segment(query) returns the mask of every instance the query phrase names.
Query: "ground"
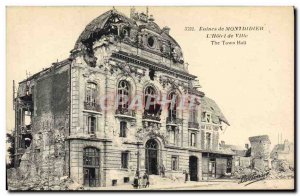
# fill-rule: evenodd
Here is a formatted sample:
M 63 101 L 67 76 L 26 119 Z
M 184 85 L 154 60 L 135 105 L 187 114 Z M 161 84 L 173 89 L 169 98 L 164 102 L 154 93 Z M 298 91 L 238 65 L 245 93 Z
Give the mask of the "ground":
M 256 190 L 265 190 L 263 189 L 272 190 L 282 190 L 280 189 L 290 190 L 294 189 L 294 179 L 274 179 L 270 180 L 261 180 L 255 182 L 251 181 L 240 184 L 238 180 L 216 180 L 197 182 L 189 182 L 183 183 L 185 182 L 161 183 L 152 185 L 148 188 L 137 189 L 140 190 L 146 190 L 144 191 L 151 190 Z M 91 189 L 92 190 L 134 190 L 130 184 L 126 185 L 123 185 L 111 187 L 102 187 Z

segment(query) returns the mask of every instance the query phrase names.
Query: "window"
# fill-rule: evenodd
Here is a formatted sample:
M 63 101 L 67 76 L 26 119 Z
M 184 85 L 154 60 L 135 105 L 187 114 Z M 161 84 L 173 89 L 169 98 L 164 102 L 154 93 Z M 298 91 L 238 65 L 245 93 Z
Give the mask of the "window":
M 196 147 L 196 133 L 191 133 L 190 136 L 190 146 L 195 147 Z
M 100 162 L 100 154 L 98 149 L 97 148 L 89 147 L 84 149 L 83 158 L 83 164 L 86 166 L 94 166 L 98 167 Z
M 127 122 L 123 121 L 121 121 L 120 124 L 120 132 L 119 137 L 126 137 L 127 126 Z
M 189 122 L 192 122 L 197 123 L 198 122 L 197 119 L 197 108 L 195 107 L 196 108 L 191 108 L 189 115 L 190 115 L 189 118 Z
M 128 177 L 124 177 L 123 179 L 124 183 L 129 183 L 130 182 L 130 178 Z
M 92 116 L 88 116 L 87 120 L 88 134 L 95 134 L 96 128 L 96 117 Z
M 123 80 L 119 82 L 118 87 L 118 99 L 116 100 L 120 101 L 118 103 L 118 109 L 127 109 L 129 105 L 130 88 L 130 86 L 128 82 L 128 81 Z
M 211 141 L 211 133 L 206 133 L 206 149 L 210 149 Z
M 177 105 L 177 97 L 175 93 L 173 91 L 169 96 L 169 100 L 171 100 L 171 101 L 168 108 L 168 114 L 169 120 L 176 119 L 177 112 L 176 111 L 177 107 L 176 103 Z
M 175 171 L 179 170 L 178 169 L 178 156 L 172 156 L 171 159 L 171 169 Z
M 146 86 L 145 93 L 145 98 L 144 102 L 145 106 L 145 112 L 147 112 L 149 114 L 157 114 L 160 110 L 160 105 L 156 103 L 156 99 L 157 94 L 155 90 L 152 86 L 148 86 L 147 88 Z
M 211 115 L 210 114 L 206 114 L 206 122 L 209 123 L 211 122 Z
M 97 89 L 97 85 L 95 83 L 89 82 L 87 83 L 86 92 L 86 102 L 94 106 L 96 103 Z
M 176 142 L 176 127 L 174 126 L 170 126 L 169 129 L 170 138 L 170 142 L 171 144 L 175 144 Z
M 123 169 L 127 169 L 128 167 L 128 162 L 129 152 L 122 152 L 121 155 L 121 166 Z

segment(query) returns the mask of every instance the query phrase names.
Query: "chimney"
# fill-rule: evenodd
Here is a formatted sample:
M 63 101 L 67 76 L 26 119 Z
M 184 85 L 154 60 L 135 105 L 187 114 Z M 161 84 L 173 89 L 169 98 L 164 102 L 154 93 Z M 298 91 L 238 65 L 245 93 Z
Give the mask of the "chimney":
M 170 30 L 170 28 L 166 26 L 164 27 L 163 27 L 162 31 L 166 33 L 167 34 L 169 34 Z
M 246 143 L 245 146 L 246 149 L 249 149 L 249 144 Z

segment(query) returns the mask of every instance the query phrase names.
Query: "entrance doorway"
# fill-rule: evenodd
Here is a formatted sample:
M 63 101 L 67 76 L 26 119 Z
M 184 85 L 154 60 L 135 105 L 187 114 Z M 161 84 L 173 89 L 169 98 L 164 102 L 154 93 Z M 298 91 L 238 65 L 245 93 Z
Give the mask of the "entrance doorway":
M 215 178 L 216 176 L 216 162 L 214 161 L 209 161 L 208 170 L 209 177 Z
M 84 168 L 84 185 L 86 186 L 93 187 L 97 186 L 96 183 L 97 182 L 96 177 L 96 169 L 94 168 Z
M 159 151 L 158 144 L 154 139 L 151 139 L 147 141 L 145 147 L 145 167 L 148 174 L 151 175 L 151 174 L 158 175 L 158 155 Z
M 100 164 L 100 153 L 99 149 L 91 147 L 88 147 L 84 149 L 83 156 L 83 175 L 84 179 L 83 180 L 84 186 L 94 187 L 99 186 L 100 178 L 99 174 Z
M 198 158 L 195 156 L 190 156 L 189 159 L 189 169 L 190 181 L 198 181 Z

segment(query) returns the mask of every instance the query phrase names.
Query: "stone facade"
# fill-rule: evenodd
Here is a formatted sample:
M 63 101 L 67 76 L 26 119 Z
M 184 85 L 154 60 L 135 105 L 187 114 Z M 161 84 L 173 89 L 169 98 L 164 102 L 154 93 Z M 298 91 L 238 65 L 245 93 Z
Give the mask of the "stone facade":
M 203 92 L 199 91 L 196 76 L 189 74 L 184 62 L 181 49 L 177 42 L 170 36 L 168 27 L 160 28 L 154 21 L 153 17 L 132 10 L 131 17 L 127 17 L 115 10 L 110 10 L 94 20 L 87 26 L 78 39 L 71 53 L 70 58 L 36 74 L 20 83 L 19 88 L 20 93 L 17 98 L 16 119 L 24 119 L 23 108 L 29 108 L 31 115 L 31 124 L 32 130 L 28 132 L 29 146 L 21 146 L 25 139 L 19 127 L 24 125 L 23 120 L 16 121 L 16 139 L 21 141 L 16 145 L 16 167 L 20 157 L 21 166 L 28 160 L 34 163 L 29 171 L 39 172 L 57 179 L 63 176 L 68 176 L 80 184 L 87 186 L 107 186 L 131 183 L 136 174 L 141 175 L 145 172 L 154 175 L 164 175 L 170 178 L 183 178 L 183 171 L 189 172 L 191 180 L 197 181 L 202 180 L 203 165 L 202 160 L 207 158 L 203 153 L 215 155 L 217 170 L 216 177 L 224 173 L 227 167 L 230 156 L 219 152 L 219 131 L 222 127 L 222 123 L 229 124 L 214 101 L 206 97 Z M 149 92 L 158 97 L 158 101 L 152 104 L 153 108 L 145 109 L 145 97 L 150 96 Z M 178 98 L 183 105 L 182 110 L 178 104 L 175 110 L 170 107 L 172 95 Z M 129 97 L 129 101 L 118 103 L 122 93 Z M 130 109 L 129 105 L 140 102 L 144 103 L 142 108 L 135 107 Z M 164 96 L 170 101 L 166 105 L 162 104 Z M 32 104 L 28 107 L 20 104 L 28 101 Z M 192 107 L 186 106 L 194 102 Z M 28 172 L 32 175 L 37 175 L 33 172 Z

